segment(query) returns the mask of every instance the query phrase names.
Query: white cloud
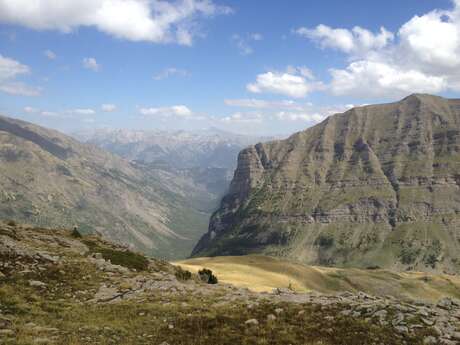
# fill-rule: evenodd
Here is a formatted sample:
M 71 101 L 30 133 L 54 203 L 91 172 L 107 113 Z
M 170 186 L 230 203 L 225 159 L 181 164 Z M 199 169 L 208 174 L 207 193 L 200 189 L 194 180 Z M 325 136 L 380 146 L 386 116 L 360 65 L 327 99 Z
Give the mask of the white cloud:
M 251 54 L 255 51 L 254 50 L 251 45 L 251 42 L 263 40 L 263 36 L 259 33 L 252 33 L 241 36 L 243 35 L 236 34 L 232 35 L 232 40 L 237 47 L 241 55 L 245 56 Z
M 238 112 L 228 116 L 224 117 L 220 120 L 225 123 L 261 123 L 263 120 L 263 116 L 259 113 L 246 113 Z
M 184 105 L 174 105 L 176 106 L 153 108 L 155 107 L 147 108 L 143 108 L 139 109 L 139 111 L 142 115 L 147 116 L 153 116 L 170 117 L 172 116 L 184 118 L 191 117 L 193 113 L 192 112 L 189 108 Z
M 295 33 L 308 38 L 318 41 L 323 48 L 332 48 L 340 50 L 347 53 L 354 54 L 365 53 L 373 49 L 380 49 L 386 46 L 394 39 L 394 35 L 383 27 L 381 28 L 379 33 L 375 34 L 370 31 L 358 26 L 355 27 L 351 30 L 339 28 L 335 29 L 322 24 L 313 29 L 302 27 L 296 30 Z
M 17 78 L 23 75 L 26 75 L 30 73 L 30 68 L 27 66 L 15 60 L 0 55 L 0 91 L 11 95 L 30 96 L 37 96 L 41 93 L 41 89 L 34 87 L 28 85 L 20 81 L 17 81 Z
M 116 111 L 117 108 L 116 105 L 112 104 L 104 104 L 101 106 L 101 110 L 104 112 L 112 112 Z
M 190 74 L 187 70 L 175 68 L 176 67 L 171 67 L 165 69 L 153 77 L 154 80 L 161 80 L 166 79 L 173 76 L 186 77 L 190 76 Z
M 40 88 L 33 87 L 21 82 L 9 82 L 11 83 L 0 84 L 0 91 L 4 92 L 11 95 L 22 96 L 27 96 L 31 97 L 38 96 L 42 93 Z
M 1 56 L 0 54 L 0 81 L 4 81 L 6 80 L 13 79 L 19 75 L 26 74 L 30 73 L 30 69 L 28 66 L 24 65 L 19 62 L 9 58 Z
M 58 6 L 54 0 L 0 0 L 0 22 L 19 25 L 38 30 L 58 30 L 65 33 L 69 33 L 81 27 L 94 27 L 100 31 L 121 39 L 136 41 L 148 41 L 158 43 L 167 43 L 172 42 L 186 45 L 190 45 L 196 33 L 198 19 L 202 17 L 209 17 L 220 14 L 227 14 L 233 12 L 229 7 L 216 5 L 212 0 L 181 0 L 174 2 L 158 0 L 59 0 Z
M 98 64 L 96 59 L 91 57 L 92 58 L 84 58 L 82 61 L 83 67 L 87 69 L 91 70 L 95 72 L 99 71 L 99 70 L 101 66 Z
M 70 110 L 69 112 L 74 114 L 81 115 L 93 115 L 97 112 L 95 110 L 88 108 L 80 108 L 82 109 L 78 109 Z
M 322 88 L 322 84 L 311 80 L 313 77 L 304 67 L 300 68 L 288 67 L 287 72 L 281 72 L 271 71 L 258 75 L 255 82 L 247 85 L 247 90 L 254 93 L 269 93 L 280 94 L 294 98 L 302 98 L 312 91 Z
M 259 33 L 254 33 L 250 34 L 251 39 L 255 41 L 259 41 L 263 40 L 263 35 Z
M 347 95 L 351 94 L 355 96 L 362 97 L 398 96 L 415 92 L 428 93 L 437 93 L 442 91 L 446 88 L 447 84 L 445 79 L 437 76 L 427 75 L 417 70 L 407 69 L 402 69 L 397 66 L 383 63 L 363 60 L 351 63 L 346 69 L 331 69 L 332 81 L 330 85 L 331 92 L 336 95 Z
M 294 108 L 298 108 L 301 106 L 295 102 L 291 100 L 271 101 L 256 99 L 227 99 L 223 102 L 229 106 L 246 108 L 267 109 Z
M 46 50 L 43 52 L 46 57 L 51 60 L 55 60 L 57 57 L 57 55 L 52 51 L 50 50 Z
M 59 113 L 50 111 L 43 111 L 40 113 L 42 116 L 49 117 L 61 117 L 61 115 Z
M 40 110 L 29 106 L 27 106 L 22 109 L 27 113 L 38 113 L 39 111 Z
M 330 68 L 332 80 L 328 87 L 333 94 L 340 95 L 348 95 L 360 97 L 397 97 L 416 92 L 437 93 L 448 91 L 460 91 L 460 0 L 454 0 L 452 10 L 435 10 L 420 16 L 415 16 L 407 22 L 402 25 L 395 35 L 382 28 L 379 33 L 373 33 L 357 26 L 351 30 L 343 29 L 334 29 L 322 24 L 313 29 L 301 28 L 295 32 L 320 43 L 321 47 L 338 49 L 347 54 L 347 66 L 343 68 Z
M 309 114 L 305 113 L 287 112 L 283 111 L 277 113 L 276 116 L 279 120 L 286 121 L 299 121 L 316 123 L 321 121 L 325 119 L 327 116 L 326 114 L 321 114 L 317 113 Z

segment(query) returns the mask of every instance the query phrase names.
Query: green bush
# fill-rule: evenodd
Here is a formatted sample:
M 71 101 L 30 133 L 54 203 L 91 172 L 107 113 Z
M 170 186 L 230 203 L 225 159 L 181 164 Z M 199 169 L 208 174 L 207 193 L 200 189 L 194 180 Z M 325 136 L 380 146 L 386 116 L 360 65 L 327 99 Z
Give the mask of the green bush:
M 182 269 L 182 267 L 178 266 L 176 269 L 175 275 L 178 280 L 181 281 L 186 281 L 191 279 L 192 277 L 192 275 L 190 271 Z
M 71 236 L 75 238 L 81 238 L 83 237 L 81 233 L 80 233 L 76 227 L 74 227 L 73 232 L 72 230 Z
M 329 235 L 320 235 L 315 241 L 315 245 L 317 245 L 321 247 L 326 249 L 332 247 L 334 243 L 334 238 Z
M 218 282 L 218 280 L 211 270 L 205 268 L 197 272 L 201 280 L 206 283 L 209 284 L 217 284 Z
M 123 266 L 130 269 L 135 269 L 138 271 L 146 271 L 149 266 L 149 260 L 145 256 L 129 251 L 124 251 L 116 250 L 105 248 L 100 248 L 99 252 L 100 252 L 105 260 L 110 260 L 111 264 Z

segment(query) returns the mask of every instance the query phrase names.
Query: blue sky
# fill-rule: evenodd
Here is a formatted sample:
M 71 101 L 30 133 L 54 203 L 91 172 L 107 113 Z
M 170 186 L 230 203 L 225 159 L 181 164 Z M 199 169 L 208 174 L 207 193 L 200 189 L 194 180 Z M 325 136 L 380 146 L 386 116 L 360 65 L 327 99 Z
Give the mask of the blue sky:
M 58 8 L 52 0 L 9 0 L 0 0 L 0 113 L 70 132 L 84 128 L 195 129 L 215 126 L 237 132 L 257 134 L 283 134 L 309 127 L 333 113 L 343 111 L 354 105 L 396 100 L 414 92 L 424 92 L 456 97 L 460 88 L 460 0 L 320 1 L 270 1 L 182 0 L 169 2 L 154 0 L 62 0 Z

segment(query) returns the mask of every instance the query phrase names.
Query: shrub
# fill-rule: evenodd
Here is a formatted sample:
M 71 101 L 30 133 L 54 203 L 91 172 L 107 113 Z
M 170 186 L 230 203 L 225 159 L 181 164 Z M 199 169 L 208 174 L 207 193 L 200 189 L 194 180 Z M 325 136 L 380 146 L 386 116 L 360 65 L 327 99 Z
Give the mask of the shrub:
M 15 221 L 13 220 L 9 220 L 7 223 L 7 225 L 14 227 L 17 225 Z
M 333 246 L 334 242 L 334 238 L 333 238 L 329 235 L 321 235 L 316 239 L 315 244 L 323 248 L 329 248 Z
M 72 237 L 77 238 L 81 238 L 83 237 L 81 233 L 78 231 L 77 227 L 74 227 L 72 232 L 71 235 Z
M 370 265 L 365 268 L 368 270 L 377 270 L 382 268 L 378 265 Z
M 197 272 L 201 280 L 206 283 L 209 284 L 217 284 L 218 282 L 218 280 L 211 270 L 205 268 Z
M 190 271 L 182 269 L 182 267 L 178 266 L 176 269 L 175 275 L 178 280 L 181 281 L 186 281 L 191 279 L 192 275 Z
M 145 256 L 129 251 L 114 250 L 107 248 L 100 248 L 100 252 L 105 260 L 110 260 L 111 264 L 123 266 L 130 269 L 135 269 L 138 271 L 146 271 L 149 266 L 149 260 Z

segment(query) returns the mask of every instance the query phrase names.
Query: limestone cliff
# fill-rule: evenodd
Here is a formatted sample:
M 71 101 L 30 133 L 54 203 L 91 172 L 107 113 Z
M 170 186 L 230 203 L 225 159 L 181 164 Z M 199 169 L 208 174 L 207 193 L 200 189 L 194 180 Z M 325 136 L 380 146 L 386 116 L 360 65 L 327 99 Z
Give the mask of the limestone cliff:
M 256 145 L 241 152 L 230 190 L 211 219 L 208 232 L 197 245 L 191 255 L 237 255 L 251 253 L 262 253 L 290 258 L 312 264 L 460 272 L 460 100 L 416 94 L 396 103 L 358 107 L 330 117 L 323 122 L 285 140 Z

